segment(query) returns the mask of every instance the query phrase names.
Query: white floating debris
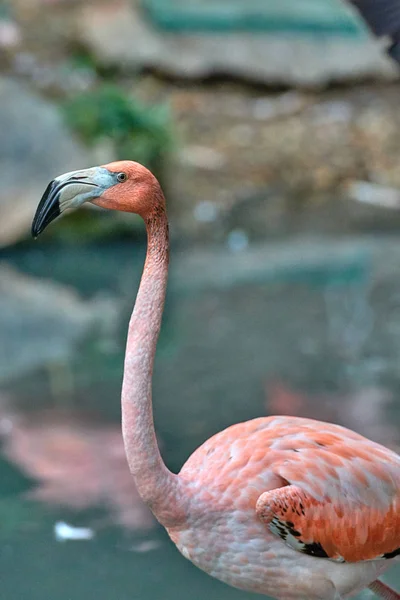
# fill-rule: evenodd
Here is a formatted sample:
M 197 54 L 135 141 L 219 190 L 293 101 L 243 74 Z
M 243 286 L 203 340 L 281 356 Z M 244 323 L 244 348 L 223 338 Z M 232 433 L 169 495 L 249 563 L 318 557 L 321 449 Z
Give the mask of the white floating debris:
M 196 220 L 200 222 L 208 223 L 216 221 L 217 216 L 217 207 L 213 202 L 209 201 L 202 201 L 195 206 L 194 211 L 194 215 Z
M 249 243 L 248 234 L 244 231 L 239 229 L 235 229 L 230 232 L 227 239 L 227 245 L 229 249 L 233 252 L 240 252 L 244 250 L 248 247 Z
M 56 541 L 63 542 L 69 540 L 90 540 L 94 538 L 95 534 L 93 530 L 89 528 L 83 527 L 75 527 L 68 524 L 62 521 L 57 521 L 54 526 L 54 533 Z
M 348 186 L 347 192 L 350 198 L 361 203 L 369 204 L 375 206 L 380 206 L 393 209 L 400 208 L 400 190 L 392 187 L 385 186 L 375 183 L 364 181 L 353 181 Z

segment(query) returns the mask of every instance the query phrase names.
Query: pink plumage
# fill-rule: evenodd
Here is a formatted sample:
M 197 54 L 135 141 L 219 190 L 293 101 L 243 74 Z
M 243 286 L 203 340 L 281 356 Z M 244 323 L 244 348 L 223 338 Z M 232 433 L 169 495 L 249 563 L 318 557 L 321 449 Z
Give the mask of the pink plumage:
M 123 161 L 59 176 L 49 185 L 39 205 L 32 228 L 36 236 L 57 216 L 67 208 L 88 201 L 105 208 L 134 212 L 142 216 L 147 227 L 148 247 L 142 279 L 129 325 L 122 392 L 122 425 L 126 455 L 139 492 L 184 556 L 211 575 L 235 587 L 269 595 L 281 600 L 340 600 L 368 586 L 376 593 L 389 600 L 399 599 L 400 595 L 376 579 L 398 558 L 400 551 L 400 457 L 393 452 L 343 427 L 307 419 L 277 416 L 257 419 L 232 426 L 204 443 L 188 460 L 178 475 L 171 473 L 160 456 L 153 424 L 151 389 L 153 365 L 164 305 L 169 261 L 168 224 L 164 197 L 156 178 L 146 169 L 134 162 Z
M 170 531 L 170 535 L 183 553 L 202 569 L 234 586 L 280 598 L 334 598 L 336 592 L 343 596 L 372 582 L 389 564 L 384 555 L 399 552 L 400 520 L 400 458 L 393 452 L 343 427 L 307 419 L 275 416 L 257 419 L 230 427 L 205 442 L 189 459 L 180 472 L 193 497 L 188 527 Z

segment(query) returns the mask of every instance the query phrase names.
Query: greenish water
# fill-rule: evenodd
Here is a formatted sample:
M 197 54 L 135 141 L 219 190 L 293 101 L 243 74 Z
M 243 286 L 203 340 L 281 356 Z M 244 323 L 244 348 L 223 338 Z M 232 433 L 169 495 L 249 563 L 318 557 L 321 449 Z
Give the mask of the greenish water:
M 370 285 L 363 280 L 336 289 L 334 298 L 327 299 L 328 282 L 316 287 L 307 282 L 280 282 L 278 276 L 276 282 L 255 281 L 219 289 L 207 286 L 187 294 L 174 278 L 170 287 L 154 377 L 154 397 L 156 428 L 162 442 L 163 456 L 170 467 L 177 471 L 190 453 L 207 437 L 234 422 L 268 414 L 272 402 L 269 384 L 277 380 L 312 399 L 297 410 L 321 418 L 336 419 L 367 434 L 374 429 L 381 442 L 397 444 L 400 416 L 395 396 L 400 388 L 397 371 L 400 348 L 397 332 L 398 310 L 389 310 L 399 295 L 395 282 L 386 280 Z M 124 531 L 112 523 L 96 528 L 104 513 L 95 508 L 79 512 L 55 506 L 51 508 L 24 498 L 23 494 L 34 486 L 18 467 L 3 459 L 0 463 L 0 559 L 1 597 L 10 600 L 102 600 L 140 600 L 184 598 L 218 600 L 252 597 L 209 578 L 180 556 L 162 529 L 157 526 L 146 533 Z M 145 246 L 128 243 L 67 247 L 46 244 L 23 247 L 0 256 L 22 271 L 40 277 L 44 276 L 74 286 L 87 299 L 100 292 L 114 295 L 122 316 L 106 347 L 93 336 L 75 354 L 67 368 L 72 372 L 73 388 L 68 398 L 57 398 L 51 393 L 46 368 L 8 384 L 6 391 L 12 394 L 18 411 L 34 412 L 62 403 L 71 410 L 91 410 L 111 423 L 119 424 L 119 398 L 126 326 L 142 266 Z M 97 530 L 93 540 L 56 542 L 53 529 L 57 520 Z M 376 405 L 371 405 L 372 416 L 368 419 L 352 398 L 355 390 L 378 388 Z M 397 570 L 388 579 L 400 587 L 400 575 Z M 384 391 L 389 394 L 389 402 L 379 398 Z M 352 333 L 352 344 L 348 344 L 348 333 Z
M 173 599 L 177 597 L 188 597 L 198 599 L 238 598 L 245 596 L 210 579 L 182 558 L 168 540 L 162 531 L 156 531 L 151 537 L 160 542 L 160 547 L 150 552 L 141 554 L 129 551 L 129 544 L 117 532 L 102 536 L 90 543 L 81 542 L 56 544 L 51 536 L 51 525 L 50 520 L 34 532 L 22 534 L 11 541 L 2 545 L 0 556 L 2 572 L 2 593 L 4 598 L 19 598 L 23 599 L 56 598 L 60 600 L 75 600 L 96 598 L 103 600 L 125 600 L 151 598 L 160 598 Z

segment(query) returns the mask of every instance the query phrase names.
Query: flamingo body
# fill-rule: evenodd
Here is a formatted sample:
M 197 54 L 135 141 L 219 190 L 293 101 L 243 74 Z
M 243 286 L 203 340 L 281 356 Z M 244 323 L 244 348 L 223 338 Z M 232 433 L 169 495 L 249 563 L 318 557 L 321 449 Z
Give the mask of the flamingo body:
M 215 435 L 194 452 L 180 472 L 191 498 L 186 525 L 168 531 L 181 552 L 201 569 L 233 586 L 283 599 L 302 598 L 334 598 L 337 593 L 344 596 L 364 588 L 388 568 L 395 557 L 381 558 L 396 552 L 400 545 L 400 519 L 398 513 L 400 497 L 400 457 L 393 452 L 343 427 L 307 419 L 275 416 L 257 419 L 235 425 Z
M 400 600 L 400 595 L 376 579 L 397 557 L 400 547 L 400 457 L 389 450 L 343 427 L 307 419 L 277 416 L 257 419 L 233 426 L 212 437 L 191 456 L 178 475 L 168 470 L 160 454 L 154 429 L 151 388 L 154 360 L 164 305 L 169 263 L 169 241 L 165 199 L 156 178 L 143 166 L 129 161 L 119 162 L 65 174 L 49 184 L 38 207 L 31 230 L 35 236 L 66 209 L 90 202 L 105 208 L 137 213 L 145 220 L 148 242 L 144 270 L 128 330 L 121 401 L 122 409 L 122 429 L 127 460 L 139 493 L 185 556 L 211 575 L 235 587 L 269 595 L 281 600 L 339 600 L 367 586 L 387 600 Z

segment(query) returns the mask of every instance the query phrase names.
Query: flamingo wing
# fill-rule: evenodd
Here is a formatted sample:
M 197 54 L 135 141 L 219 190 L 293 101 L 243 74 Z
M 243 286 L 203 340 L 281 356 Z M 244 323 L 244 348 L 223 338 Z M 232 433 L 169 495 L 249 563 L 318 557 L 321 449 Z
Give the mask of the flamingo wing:
M 281 442 L 282 448 L 272 470 L 288 485 L 262 493 L 257 502 L 256 509 L 259 518 L 267 525 L 271 532 L 280 537 L 294 549 L 307 554 L 342 562 L 355 562 L 369 560 L 393 558 L 400 553 L 400 457 L 391 451 L 360 436 L 346 437 L 347 430 L 336 428 L 335 431 L 322 433 L 308 431 L 306 440 L 303 435 Z

